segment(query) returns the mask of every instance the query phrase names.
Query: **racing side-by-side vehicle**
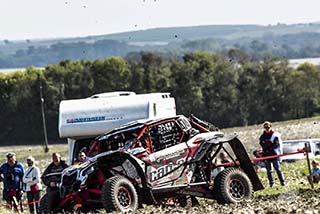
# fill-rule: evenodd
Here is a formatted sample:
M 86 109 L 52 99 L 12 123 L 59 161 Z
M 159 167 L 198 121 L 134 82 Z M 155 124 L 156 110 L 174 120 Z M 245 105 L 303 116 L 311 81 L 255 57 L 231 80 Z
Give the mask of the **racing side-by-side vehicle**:
M 219 130 L 210 130 L 206 123 L 193 116 L 189 118 L 180 115 L 173 117 L 153 120 L 132 122 L 98 137 L 89 144 L 86 151 L 91 160 L 70 166 L 62 172 L 59 188 L 60 194 L 60 208 L 69 211 L 79 209 L 84 212 L 99 209 L 104 209 L 108 212 L 115 210 L 124 212 L 137 209 L 145 204 L 157 204 L 170 198 L 200 197 L 214 199 L 221 203 L 235 203 L 251 196 L 253 191 L 261 190 L 263 187 L 256 173 L 244 147 L 235 134 L 225 135 Z M 223 167 L 214 161 L 220 152 L 226 152 L 232 161 L 224 166 L 216 176 L 214 170 Z M 46 195 L 42 199 L 41 204 L 42 210 L 46 205 Z

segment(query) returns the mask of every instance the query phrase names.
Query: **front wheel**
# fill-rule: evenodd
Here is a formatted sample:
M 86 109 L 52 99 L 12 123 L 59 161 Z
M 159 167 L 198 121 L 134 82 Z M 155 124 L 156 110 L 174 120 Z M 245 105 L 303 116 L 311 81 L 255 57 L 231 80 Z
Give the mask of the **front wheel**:
M 253 191 L 252 184 L 250 180 L 246 174 L 241 170 L 237 168 L 232 167 L 226 169 L 219 173 L 214 182 L 214 189 L 217 201 L 222 204 L 229 203 L 235 203 L 239 202 L 245 198 L 247 198 L 251 197 Z
M 126 212 L 133 211 L 137 209 L 139 204 L 138 201 L 138 195 L 136 190 L 132 183 L 127 179 L 121 176 L 115 176 L 106 180 L 103 186 L 102 191 L 102 201 L 103 205 L 107 212 L 111 212 L 117 210 L 117 211 Z

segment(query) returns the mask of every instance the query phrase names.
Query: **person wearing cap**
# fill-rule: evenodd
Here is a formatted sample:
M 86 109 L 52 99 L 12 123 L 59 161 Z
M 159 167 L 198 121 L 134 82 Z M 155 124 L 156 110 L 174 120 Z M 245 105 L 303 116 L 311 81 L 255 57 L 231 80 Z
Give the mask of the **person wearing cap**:
M 312 163 L 311 176 L 308 176 L 308 181 L 311 183 L 318 183 L 320 180 L 320 173 L 319 162 L 315 160 L 313 160 Z
M 271 123 L 269 121 L 265 121 L 263 124 L 264 131 L 263 132 L 259 139 L 259 142 L 263 150 L 263 152 L 262 156 L 265 157 L 272 156 L 276 156 L 280 154 L 281 153 L 280 149 L 280 145 L 282 142 L 280 133 L 273 130 L 272 127 Z M 274 184 L 274 180 L 272 174 L 272 166 L 273 166 L 278 176 L 281 185 L 284 186 L 285 182 L 283 174 L 281 170 L 280 159 L 279 157 L 273 157 L 275 158 L 267 159 L 265 161 L 265 165 L 269 182 L 271 188 Z
M 35 165 L 35 159 L 31 156 L 26 159 L 28 167 L 23 177 L 23 181 L 26 185 L 26 191 L 29 208 L 31 214 L 37 213 L 38 211 L 40 196 L 40 191 L 42 187 L 40 180 L 40 169 L 36 166 Z
M 262 160 L 255 160 L 254 163 L 255 170 L 258 171 L 262 169 L 265 170 L 265 162 Z M 255 158 L 261 158 L 263 154 L 263 150 L 261 149 L 257 149 L 253 151 L 253 154 Z
M 3 181 L 3 199 L 9 204 L 11 204 L 14 199 L 12 198 L 15 197 L 17 201 L 20 201 L 23 193 L 23 184 L 22 180 L 24 173 L 24 168 L 22 164 L 16 160 L 16 154 L 12 152 L 8 152 L 6 156 L 7 161 L 0 166 L 0 180 Z
M 59 193 L 58 182 L 59 184 L 61 177 L 62 170 L 68 167 L 64 160 L 61 159 L 61 155 L 58 153 L 53 153 L 52 156 L 52 161 L 45 170 L 41 178 L 43 182 L 47 187 L 46 191 L 48 196 L 48 207 L 50 211 L 51 212 L 55 213 L 57 211 L 59 203 L 60 196 Z

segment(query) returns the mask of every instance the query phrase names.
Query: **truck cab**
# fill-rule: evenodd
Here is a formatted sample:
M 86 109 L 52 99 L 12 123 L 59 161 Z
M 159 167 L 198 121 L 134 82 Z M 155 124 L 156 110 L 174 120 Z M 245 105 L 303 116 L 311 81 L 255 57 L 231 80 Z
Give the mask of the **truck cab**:
M 283 154 L 287 154 L 296 152 L 300 150 L 305 149 L 308 151 L 308 155 L 310 158 L 314 158 L 320 154 L 319 147 L 320 149 L 320 139 L 312 138 L 308 138 L 310 139 L 301 139 L 289 140 L 285 140 L 283 141 L 281 146 L 282 148 Z M 305 159 L 305 155 L 302 153 L 298 153 L 300 154 L 295 154 L 281 157 L 282 161 L 291 162 L 301 159 Z
M 120 92 L 109 92 L 100 94 L 96 94 L 90 97 L 82 99 L 64 100 L 60 102 L 59 111 L 59 134 L 61 138 L 67 138 L 69 150 L 69 159 L 71 164 L 76 161 L 78 152 L 88 149 L 94 141 L 95 137 L 100 135 L 129 122 L 144 119 L 154 119 L 175 116 L 176 112 L 175 99 L 169 95 L 171 93 L 160 93 L 138 94 L 128 91 L 124 91 Z

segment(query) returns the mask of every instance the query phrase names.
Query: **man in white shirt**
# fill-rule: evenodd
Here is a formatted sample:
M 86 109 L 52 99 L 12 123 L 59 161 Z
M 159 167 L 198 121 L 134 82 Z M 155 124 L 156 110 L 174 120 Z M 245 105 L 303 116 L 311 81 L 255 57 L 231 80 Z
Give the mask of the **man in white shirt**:
M 33 214 L 37 213 L 38 211 L 40 196 L 40 191 L 42 188 L 40 181 L 40 171 L 38 167 L 34 165 L 35 160 L 33 160 L 35 159 L 31 156 L 27 158 L 27 163 L 28 167 L 23 177 L 23 181 L 26 185 L 26 189 L 25 190 L 27 194 L 27 196 L 29 207 L 30 213 Z

